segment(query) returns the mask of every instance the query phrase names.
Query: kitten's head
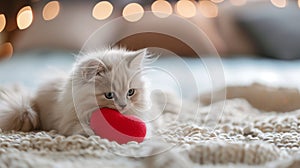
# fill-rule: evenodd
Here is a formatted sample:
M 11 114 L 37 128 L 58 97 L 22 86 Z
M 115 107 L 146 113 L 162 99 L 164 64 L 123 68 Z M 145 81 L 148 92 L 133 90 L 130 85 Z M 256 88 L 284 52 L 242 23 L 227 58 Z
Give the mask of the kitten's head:
M 78 96 L 83 97 L 84 101 L 88 101 L 96 97 L 97 102 L 99 107 L 106 107 L 116 109 L 123 113 L 125 112 L 132 113 L 137 110 L 140 111 L 147 107 L 148 101 L 148 95 L 143 74 L 145 60 L 148 58 L 146 50 L 131 51 L 127 51 L 123 49 L 109 49 L 106 50 L 95 52 L 88 54 L 79 58 L 74 68 L 74 79 L 83 87 L 78 87 L 79 91 L 75 91 L 79 94 L 73 96 Z

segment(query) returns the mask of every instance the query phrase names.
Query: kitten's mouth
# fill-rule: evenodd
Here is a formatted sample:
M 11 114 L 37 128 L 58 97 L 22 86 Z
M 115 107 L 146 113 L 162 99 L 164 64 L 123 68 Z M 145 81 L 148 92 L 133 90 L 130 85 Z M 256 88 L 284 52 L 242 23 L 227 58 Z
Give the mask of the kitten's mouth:
M 117 108 L 107 107 L 103 107 L 99 106 L 98 105 L 99 109 L 104 108 L 110 108 L 116 110 L 122 114 L 124 114 L 130 109 L 126 107 L 124 108 Z
M 129 109 L 130 108 L 125 108 L 121 109 L 117 109 L 121 114 L 125 114 Z

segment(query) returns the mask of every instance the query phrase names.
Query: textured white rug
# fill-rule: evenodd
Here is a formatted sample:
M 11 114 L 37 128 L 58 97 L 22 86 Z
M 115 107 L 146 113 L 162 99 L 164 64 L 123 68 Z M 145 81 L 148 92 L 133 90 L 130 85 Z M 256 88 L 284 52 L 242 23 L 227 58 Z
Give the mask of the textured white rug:
M 263 112 L 253 108 L 245 100 L 237 99 L 227 101 L 222 118 L 215 128 L 211 129 L 203 126 L 204 119 L 210 107 L 202 107 L 198 113 L 191 110 L 184 111 L 180 114 L 179 118 L 175 120 L 178 116 L 170 113 L 164 116 L 167 120 L 167 126 L 161 129 L 156 129 L 155 134 L 162 139 L 156 140 L 147 140 L 140 144 L 131 142 L 124 145 L 120 145 L 95 136 L 88 137 L 78 136 L 65 137 L 57 134 L 53 131 L 47 132 L 0 132 L 0 167 L 62 167 L 126 167 L 130 168 L 137 167 L 173 167 L 229 167 L 300 167 L 300 110 L 285 113 L 267 112 Z M 221 106 L 221 103 L 216 103 L 215 106 Z M 149 157 L 139 157 L 150 155 Z

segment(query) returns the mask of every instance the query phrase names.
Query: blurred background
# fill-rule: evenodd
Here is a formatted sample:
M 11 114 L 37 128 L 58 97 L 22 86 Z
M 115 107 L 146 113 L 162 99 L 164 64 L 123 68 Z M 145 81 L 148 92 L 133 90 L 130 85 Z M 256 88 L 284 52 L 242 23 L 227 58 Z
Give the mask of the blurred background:
M 167 22 L 170 15 L 175 15 L 191 22 L 204 32 L 203 39 L 198 39 L 197 35 L 179 25 L 172 27 L 172 31 L 189 36 L 190 39 L 202 53 L 198 55 L 189 45 L 178 39 L 164 34 L 149 32 L 138 33 L 121 39 L 116 44 L 111 44 L 104 42 L 95 41 L 95 46 L 103 47 L 103 44 L 123 46 L 134 50 L 142 48 L 161 48 L 168 52 L 158 51 L 162 58 L 156 64 L 175 72 L 182 81 L 183 95 L 187 97 L 193 97 L 200 93 L 208 92 L 211 88 L 211 80 L 206 71 L 202 59 L 214 63 L 218 58 L 213 55 L 220 55 L 222 59 L 224 75 L 226 85 L 248 85 L 256 82 L 271 86 L 300 88 L 300 62 L 297 58 L 300 58 L 300 1 L 296 0 L 181 0 L 162 0 L 111 0 L 105 1 L 95 0 L 0 0 L 0 56 L 1 60 L 0 69 L 0 84 L 20 83 L 34 89 L 42 79 L 57 72 L 48 67 L 53 67 L 68 71 L 74 60 L 73 54 L 77 54 L 91 34 L 106 23 L 116 18 L 120 17 L 124 20 L 124 24 L 114 28 L 109 36 L 114 37 L 133 26 L 149 25 L 164 28 L 160 22 L 147 19 L 144 14 L 152 11 L 154 16 L 162 22 Z M 183 70 L 187 65 L 196 81 L 195 89 Z M 182 67 L 171 54 L 179 55 L 185 63 Z M 172 90 L 173 85 L 167 85 L 166 89 Z M 158 82 L 164 78 L 156 76 Z M 201 61 L 196 57 L 201 55 Z

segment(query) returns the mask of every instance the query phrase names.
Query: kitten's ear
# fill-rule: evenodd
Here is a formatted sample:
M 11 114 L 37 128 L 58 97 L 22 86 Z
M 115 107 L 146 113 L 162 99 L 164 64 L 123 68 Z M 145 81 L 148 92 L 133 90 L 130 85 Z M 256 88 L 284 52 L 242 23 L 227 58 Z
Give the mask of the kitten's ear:
M 138 68 L 142 67 L 143 65 L 144 60 L 147 55 L 147 49 L 143 49 L 136 51 L 133 53 L 129 55 L 128 55 L 126 59 L 128 60 L 128 67 L 133 68 L 135 67 Z
M 96 76 L 103 76 L 104 73 L 106 69 L 104 68 L 106 67 L 102 61 L 95 59 L 89 59 L 80 64 L 81 71 L 81 74 L 84 79 L 89 80 Z

